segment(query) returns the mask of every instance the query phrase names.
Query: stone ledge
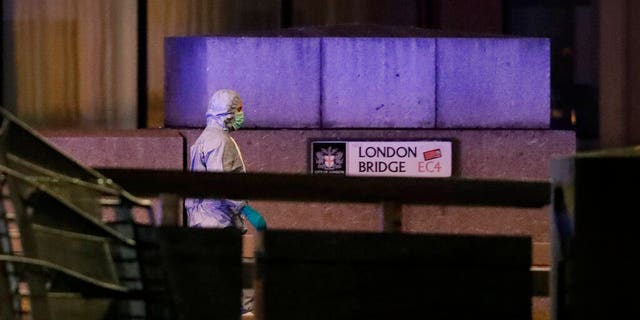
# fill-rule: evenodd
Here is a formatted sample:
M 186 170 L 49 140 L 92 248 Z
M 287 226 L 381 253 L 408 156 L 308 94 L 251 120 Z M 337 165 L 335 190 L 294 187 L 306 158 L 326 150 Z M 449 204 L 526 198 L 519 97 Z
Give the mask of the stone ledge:
M 449 139 L 454 141 L 454 171 L 456 176 L 478 179 L 495 179 L 537 181 L 549 181 L 551 159 L 573 154 L 575 150 L 575 134 L 571 131 L 537 130 L 335 130 L 242 130 L 232 133 L 242 152 L 248 172 L 307 173 L 309 166 L 308 144 L 311 139 L 323 139 L 332 141 L 365 140 L 418 140 Z M 549 207 L 534 209 L 439 206 L 411 206 L 403 207 L 403 230 L 407 232 L 442 232 L 480 234 L 531 235 L 533 242 L 549 242 Z M 305 202 L 251 201 L 252 205 L 266 217 L 271 228 L 297 229 L 301 230 L 372 231 L 381 231 L 380 206 L 375 204 Z M 188 145 L 192 145 L 201 130 L 181 130 Z
M 308 144 L 311 139 L 342 140 L 412 140 L 449 139 L 454 141 L 454 172 L 456 176 L 478 179 L 495 179 L 541 181 L 550 179 L 551 159 L 573 154 L 575 150 L 575 134 L 571 131 L 537 130 L 343 130 L 242 130 L 232 134 L 238 142 L 249 172 L 308 173 Z M 163 169 L 183 169 L 186 162 L 186 147 L 192 144 L 201 130 L 144 129 L 127 131 L 48 131 L 42 133 L 50 142 L 86 165 L 96 167 L 105 167 Z M 435 232 L 531 235 L 534 242 L 549 242 L 549 207 L 534 209 L 437 206 L 403 206 L 403 230 L 407 232 Z M 262 201 L 251 201 L 252 205 L 265 216 L 272 228 L 311 230 L 380 231 L 380 206 L 376 204 Z
M 40 134 L 59 149 L 83 164 L 90 167 L 111 168 L 137 168 L 160 169 L 183 169 L 185 165 L 183 151 L 185 141 L 178 131 L 165 129 L 141 129 L 139 130 L 44 130 Z

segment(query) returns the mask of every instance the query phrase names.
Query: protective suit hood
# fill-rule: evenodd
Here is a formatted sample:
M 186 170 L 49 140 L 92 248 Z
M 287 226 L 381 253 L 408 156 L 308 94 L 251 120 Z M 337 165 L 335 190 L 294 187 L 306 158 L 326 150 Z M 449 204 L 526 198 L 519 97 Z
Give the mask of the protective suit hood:
M 244 119 L 243 110 L 243 105 L 239 95 L 235 91 L 228 89 L 222 89 L 215 92 L 210 99 L 206 114 L 207 122 L 207 127 L 213 126 L 225 130 L 237 130 L 242 126 Z

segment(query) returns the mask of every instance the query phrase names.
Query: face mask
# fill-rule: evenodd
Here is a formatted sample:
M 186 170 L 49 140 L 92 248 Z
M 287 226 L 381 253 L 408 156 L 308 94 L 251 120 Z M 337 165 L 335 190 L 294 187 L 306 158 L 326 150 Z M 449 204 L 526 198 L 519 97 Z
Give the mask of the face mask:
M 233 121 L 234 122 L 229 123 L 229 126 L 231 130 L 236 130 L 240 129 L 243 124 L 244 120 L 244 115 L 242 111 L 235 113 L 235 115 Z

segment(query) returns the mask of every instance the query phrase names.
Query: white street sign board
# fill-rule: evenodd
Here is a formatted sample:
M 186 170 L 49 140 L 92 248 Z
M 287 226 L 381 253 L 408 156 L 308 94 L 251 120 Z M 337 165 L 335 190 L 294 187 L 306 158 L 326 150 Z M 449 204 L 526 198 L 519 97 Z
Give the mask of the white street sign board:
M 347 142 L 341 141 L 320 141 L 312 143 L 312 164 L 311 173 L 337 173 L 349 176 L 416 177 L 450 177 L 452 173 L 452 143 L 448 141 L 351 141 Z

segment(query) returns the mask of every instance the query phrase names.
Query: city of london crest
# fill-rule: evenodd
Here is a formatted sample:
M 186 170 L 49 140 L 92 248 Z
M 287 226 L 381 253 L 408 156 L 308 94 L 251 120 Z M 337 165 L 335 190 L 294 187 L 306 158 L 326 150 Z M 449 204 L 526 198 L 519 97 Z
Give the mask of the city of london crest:
M 316 158 L 315 160 L 317 169 L 330 171 L 337 170 L 342 170 L 344 163 L 344 152 L 338 150 L 330 146 L 326 148 L 322 148 L 317 152 L 315 154 Z

